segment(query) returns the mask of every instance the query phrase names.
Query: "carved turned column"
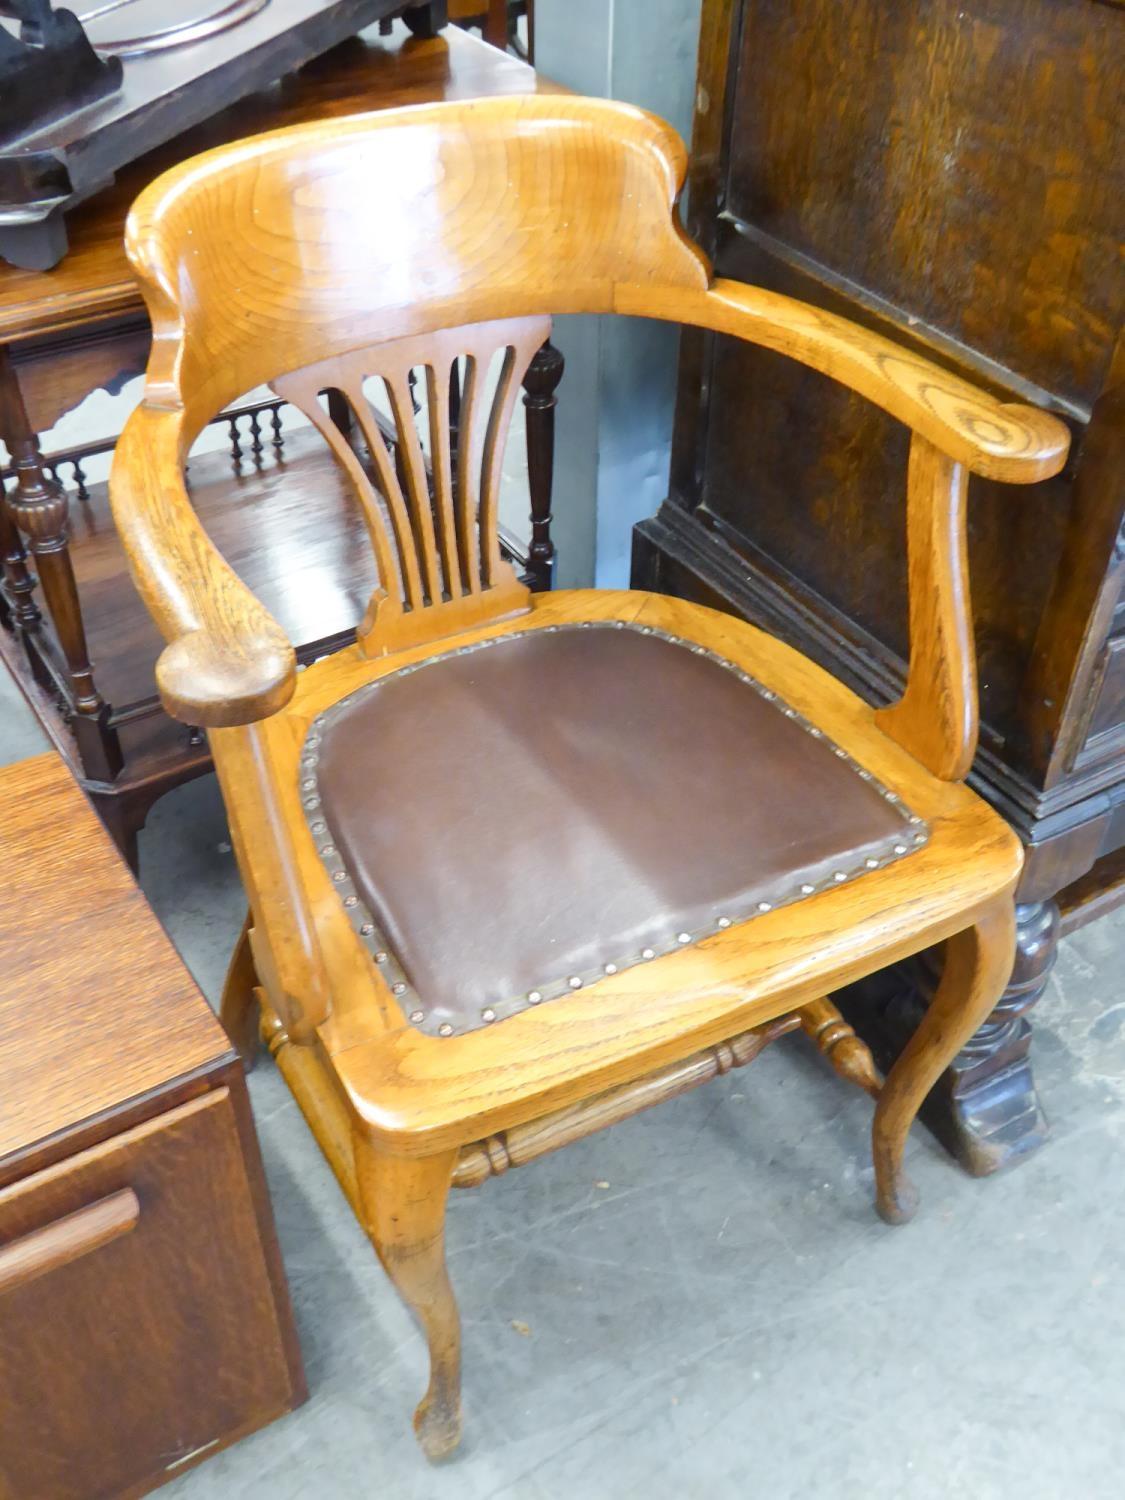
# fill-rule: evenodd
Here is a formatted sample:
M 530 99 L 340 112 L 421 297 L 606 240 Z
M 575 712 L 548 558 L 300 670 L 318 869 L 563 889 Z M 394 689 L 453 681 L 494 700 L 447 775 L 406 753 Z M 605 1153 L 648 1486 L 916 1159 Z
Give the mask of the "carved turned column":
M 49 478 L 43 466 L 38 437 L 30 427 L 18 381 L 6 349 L 0 348 L 0 435 L 6 442 L 15 475 L 15 489 L 6 496 L 7 511 L 28 541 L 48 614 L 64 659 L 67 694 L 73 712 L 72 727 L 86 774 L 92 779 L 111 781 L 123 767 L 123 759 L 118 737 L 109 724 L 109 709 L 94 684 L 68 542 L 68 502 L 60 484 Z M 22 597 L 30 610 L 35 607 L 30 595 L 31 577 Z M 25 625 L 32 623 L 25 613 Z
M 533 580 L 532 587 L 535 591 L 547 591 L 553 586 L 555 551 L 550 534 L 552 517 L 550 508 L 553 482 L 556 392 L 564 370 L 564 357 L 548 339 L 533 358 L 524 379 L 526 418 L 528 473 L 532 528 L 527 569 Z
M 14 521 L 8 509 L 6 491 L 0 485 L 0 548 L 4 576 L 11 601 L 10 624 L 24 632 L 34 629 L 41 622 L 41 614 L 34 600 L 35 581 L 27 566 L 27 556 Z

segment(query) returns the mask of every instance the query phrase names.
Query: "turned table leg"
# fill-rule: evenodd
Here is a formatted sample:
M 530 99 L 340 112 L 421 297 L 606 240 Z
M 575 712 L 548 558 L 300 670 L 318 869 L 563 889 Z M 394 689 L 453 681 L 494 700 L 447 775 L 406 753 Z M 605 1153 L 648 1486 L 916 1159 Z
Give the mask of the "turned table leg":
M 73 716 L 71 724 L 85 772 L 93 780 L 112 781 L 124 766 L 118 735 L 109 722 L 110 710 L 95 687 L 69 547 L 67 498 L 61 486 L 45 471 L 37 434 L 30 427 L 17 376 L 6 348 L 0 347 L 0 433 L 8 447 L 16 482 L 6 499 L 8 514 L 27 540 L 44 600 L 64 662 L 66 699 Z M 17 579 L 16 595 L 24 600 L 25 626 L 33 624 L 29 611 L 35 609 L 25 563 L 7 547 L 10 586 Z
M 533 357 L 524 378 L 527 442 L 528 481 L 531 511 L 531 537 L 528 558 L 528 569 L 534 591 L 547 591 L 554 585 L 555 549 L 551 537 L 551 502 L 553 483 L 556 393 L 564 368 L 564 356 L 548 339 Z

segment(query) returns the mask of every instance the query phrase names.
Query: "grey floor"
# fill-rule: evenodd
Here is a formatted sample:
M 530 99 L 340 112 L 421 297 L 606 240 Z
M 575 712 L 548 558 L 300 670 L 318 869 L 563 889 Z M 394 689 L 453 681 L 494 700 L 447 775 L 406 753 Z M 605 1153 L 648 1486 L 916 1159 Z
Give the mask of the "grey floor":
M 584 1500 L 679 1497 L 843 1500 L 1120 1500 L 1125 1494 L 1125 992 L 1125 913 L 1084 930 L 1065 943 L 1052 984 L 1036 1015 L 1035 1067 L 1055 1132 L 1047 1148 L 1012 1174 L 978 1182 L 964 1177 L 918 1129 L 911 1156 L 923 1206 L 912 1226 L 889 1230 L 873 1216 L 867 1133 L 871 1108 L 790 1038 L 746 1070 L 452 1202 L 448 1250 L 465 1329 L 465 1444 L 454 1462 L 432 1470 L 414 1444 L 408 1416 L 424 1382 L 423 1346 L 384 1278 L 276 1071 L 260 1063 L 250 1085 L 311 1387 L 308 1405 L 167 1487 L 168 1500 L 367 1496 L 375 1500 Z M 216 787 L 208 778 L 160 802 L 142 839 L 143 887 L 204 990 L 213 1001 L 241 918 L 240 891 Z M 37 742 L 0 687 L 0 760 L 34 752 Z

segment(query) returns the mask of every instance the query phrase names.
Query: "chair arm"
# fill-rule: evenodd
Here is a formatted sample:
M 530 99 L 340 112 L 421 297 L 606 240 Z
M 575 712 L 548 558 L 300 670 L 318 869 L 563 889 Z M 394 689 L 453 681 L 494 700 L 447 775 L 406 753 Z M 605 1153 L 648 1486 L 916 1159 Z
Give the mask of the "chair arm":
M 186 492 L 182 476 L 183 412 L 141 406 L 132 414 L 116 446 L 109 486 L 112 510 L 133 578 L 168 644 L 157 661 L 156 680 L 164 706 L 171 716 L 193 725 L 213 728 L 246 724 L 268 717 L 287 703 L 296 685 L 296 655 L 285 633 L 223 559 L 200 524 Z
M 687 289 L 654 293 L 648 288 L 619 288 L 615 306 L 621 312 L 680 321 L 738 337 L 789 356 L 855 390 L 934 444 L 939 450 L 980 476 L 1010 483 L 1033 483 L 1059 472 L 1066 460 L 1071 435 L 1063 422 L 1048 413 L 1026 405 L 1003 403 L 913 351 L 846 319 L 784 295 L 729 280 L 717 279 L 706 290 Z

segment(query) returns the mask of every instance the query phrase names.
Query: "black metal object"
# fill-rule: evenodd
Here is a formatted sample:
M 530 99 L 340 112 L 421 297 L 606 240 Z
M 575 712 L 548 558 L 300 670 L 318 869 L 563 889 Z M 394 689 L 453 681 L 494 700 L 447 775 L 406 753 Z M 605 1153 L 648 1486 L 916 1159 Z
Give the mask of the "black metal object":
M 431 35 L 445 20 L 445 0 L 235 0 L 190 6 L 179 0 L 85 0 L 88 36 L 73 12 L 54 8 L 49 0 L 0 0 L 0 16 L 20 23 L 18 30 L 0 25 L 0 258 L 29 269 L 50 269 L 68 249 L 64 213 L 92 193 L 111 184 L 118 169 L 255 90 L 273 82 L 368 26 L 403 13 L 416 35 Z M 101 34 L 106 49 L 124 52 L 124 57 L 100 57 L 95 49 Z
M 123 71 L 120 60 L 99 58 L 75 15 L 67 10 L 54 10 L 49 0 L 0 0 L 0 17 L 20 22 L 18 33 L 0 26 L 0 143 L 7 143 L 25 134 L 29 129 L 51 124 L 63 116 L 115 92 L 120 87 Z

